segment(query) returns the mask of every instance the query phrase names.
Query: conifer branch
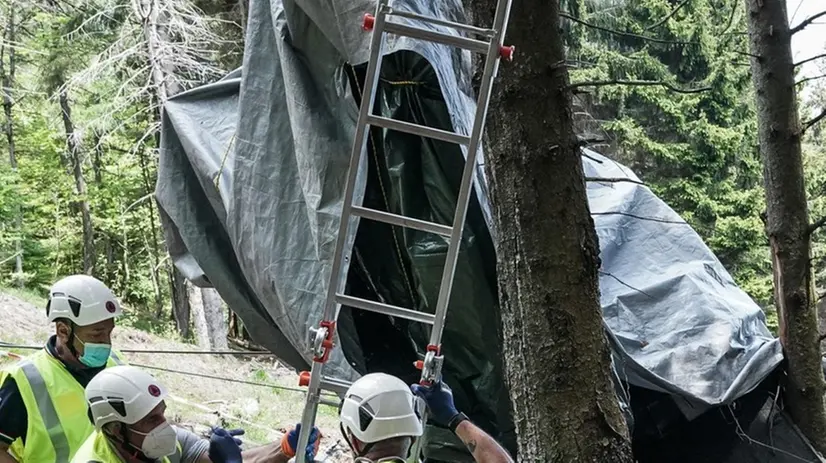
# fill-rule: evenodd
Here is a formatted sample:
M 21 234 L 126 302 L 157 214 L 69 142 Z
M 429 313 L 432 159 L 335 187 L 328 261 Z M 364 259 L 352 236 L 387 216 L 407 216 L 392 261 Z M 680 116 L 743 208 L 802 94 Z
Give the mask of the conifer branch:
M 826 118 L 826 109 L 824 109 L 820 114 L 811 120 L 804 123 L 801 133 L 804 133 L 810 128 L 825 118 Z
M 799 24 L 790 30 L 790 34 L 793 35 L 801 31 L 811 24 L 816 20 L 821 17 L 826 16 L 826 10 L 820 12 L 815 14 L 804 20 Z
M 684 0 L 673 9 L 672 11 L 666 15 L 663 19 L 652 25 L 645 28 L 647 32 L 663 25 L 681 9 L 692 0 Z
M 826 74 L 816 76 L 812 76 L 804 78 L 799 81 L 795 82 L 795 86 L 797 86 L 809 81 L 823 79 L 821 78 L 826 78 Z
M 677 87 L 669 83 L 662 81 L 625 80 L 607 80 L 603 81 L 589 81 L 570 84 L 568 87 L 569 90 L 575 89 L 581 87 L 595 87 L 615 85 L 638 86 L 661 86 L 678 93 L 689 94 L 700 93 L 710 91 L 712 87 L 703 87 L 690 89 Z
M 652 42 L 658 43 L 671 44 L 686 45 L 699 44 L 696 42 L 692 42 L 676 41 L 660 39 L 654 37 L 650 37 L 632 33 L 619 31 L 591 24 L 564 12 L 560 12 L 560 16 L 587 27 L 617 35 L 635 38 Z
M 792 66 L 797 67 L 802 66 L 802 65 L 815 60 L 826 57 L 826 53 L 822 54 L 820 54 L 809 58 L 799 62 L 793 64 L 795 65 Z

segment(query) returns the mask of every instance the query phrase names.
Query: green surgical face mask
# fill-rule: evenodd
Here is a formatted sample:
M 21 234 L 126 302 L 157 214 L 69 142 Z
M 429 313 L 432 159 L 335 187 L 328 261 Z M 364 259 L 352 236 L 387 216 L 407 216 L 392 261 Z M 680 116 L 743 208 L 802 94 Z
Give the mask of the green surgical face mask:
M 85 342 L 77 336 L 75 336 L 84 348 L 84 353 L 77 359 L 83 364 L 91 368 L 98 368 L 104 366 L 108 361 L 111 351 L 111 345 L 108 344 Z

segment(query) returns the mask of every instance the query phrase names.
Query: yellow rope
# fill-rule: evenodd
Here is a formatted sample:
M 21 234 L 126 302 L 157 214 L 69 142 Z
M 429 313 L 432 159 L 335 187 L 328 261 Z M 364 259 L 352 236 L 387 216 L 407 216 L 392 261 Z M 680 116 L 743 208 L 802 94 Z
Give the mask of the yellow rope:
M 219 189 L 219 185 L 220 177 L 224 169 L 227 158 L 231 148 L 235 139 L 236 134 L 234 132 L 230 140 L 223 156 L 219 170 L 213 179 L 213 183 L 217 191 Z
M 393 237 L 400 265 L 411 300 L 411 302 L 415 302 L 414 292 L 406 270 L 401 252 L 399 241 L 396 232 L 396 227 L 390 226 L 390 230 Z M 380 187 L 387 211 L 390 212 L 390 207 L 382 177 L 378 157 L 378 153 L 374 138 L 371 129 L 368 128 L 368 137 L 371 143 L 373 150 L 373 155 L 376 166 Z M 352 73 L 360 95 L 363 94 L 363 90 L 359 82 L 353 66 L 348 64 Z M 379 79 L 385 82 L 392 83 L 383 79 Z M 402 81 L 408 82 L 417 83 L 410 81 Z
M 407 86 L 424 85 L 425 83 L 426 82 L 412 81 L 390 81 L 385 79 L 381 79 L 382 82 L 392 85 L 400 86 L 409 85 Z

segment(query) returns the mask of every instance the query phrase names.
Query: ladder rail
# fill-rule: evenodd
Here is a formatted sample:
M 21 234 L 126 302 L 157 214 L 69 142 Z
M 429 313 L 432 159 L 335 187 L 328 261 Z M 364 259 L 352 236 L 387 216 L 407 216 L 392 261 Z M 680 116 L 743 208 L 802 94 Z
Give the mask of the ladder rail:
M 342 305 L 432 325 L 430 339 L 425 360 L 416 363 L 422 371 L 420 384 L 429 384 L 440 379 L 443 362 L 441 342 L 464 230 L 484 128 L 494 80 L 497 74 L 500 59 L 511 59 L 515 48 L 502 46 L 513 0 L 498 0 L 493 29 L 484 29 L 402 11 L 397 11 L 389 6 L 389 0 L 378 0 L 375 16 L 365 14 L 364 30 L 373 30 L 367 69 L 345 187 L 338 234 L 320 328 L 309 330 L 315 339 L 312 345 L 313 358 L 311 371 L 301 373 L 300 384 L 308 387 L 296 454 L 296 463 L 307 463 L 305 452 L 320 403 L 326 403 L 320 394 L 323 387 L 343 394 L 350 383 L 321 375 L 333 346 L 337 320 Z M 416 38 L 485 54 L 486 58 L 472 129 L 469 136 L 383 117 L 372 114 L 381 72 L 385 34 L 394 34 Z M 466 146 L 468 150 L 462 174 L 452 226 L 443 225 L 354 205 L 355 185 L 371 127 L 381 127 Z M 345 280 L 342 276 L 344 263 L 348 259 L 344 251 L 353 218 L 365 218 L 449 237 L 435 313 L 431 314 L 344 295 Z M 491 40 L 485 41 L 400 24 L 387 20 L 393 15 L 477 34 Z M 418 439 L 412 454 L 414 459 L 420 454 L 424 439 Z M 422 416 L 423 426 L 427 421 L 426 409 Z
M 430 338 L 430 345 L 436 346 L 440 344 L 455 273 L 462 236 L 473 183 L 473 175 L 476 169 L 476 159 L 481 146 L 482 137 L 494 80 L 498 71 L 500 56 L 498 52 L 503 43 L 512 0 L 499 0 L 494 20 L 495 38 L 490 42 L 478 97 L 474 123 L 471 132 L 467 155 L 458 195 L 458 202 L 452 226 L 452 232 L 440 285 L 440 289 L 435 312 L 435 319 Z
M 344 258 L 344 247 L 349 229 L 355 184 L 362 155 L 367 147 L 367 138 L 370 129 L 366 122 L 375 102 L 375 95 L 379 80 L 379 72 L 381 68 L 384 37 L 382 33 L 386 19 L 387 0 L 379 0 L 375 18 L 375 25 L 379 32 L 372 35 L 370 47 L 370 53 L 364 88 L 360 104 L 358 121 L 351 154 L 339 228 L 333 263 L 330 275 L 322 320 L 327 321 L 336 318 L 337 312 L 336 294 L 343 291 L 344 279 L 340 277 L 342 262 Z M 313 359 L 305 406 L 302 416 L 302 425 L 296 450 L 296 463 L 306 463 L 305 450 L 309 442 L 310 434 L 314 426 L 320 397 L 318 393 L 324 363 Z
M 441 341 L 456 269 L 462 236 L 473 185 L 473 176 L 476 169 L 476 160 L 481 144 L 494 80 L 497 74 L 501 55 L 497 51 L 502 49 L 511 7 L 511 0 L 499 0 L 494 19 L 494 36 L 490 43 L 488 52 L 485 58 L 485 66 L 479 92 L 473 126 L 471 132 L 467 155 L 459 191 L 457 207 L 454 218 L 448 251 L 440 285 L 440 289 L 427 354 L 422 365 L 421 383 L 425 384 L 441 379 Z M 424 439 L 417 439 L 412 450 L 409 462 L 417 462 L 424 444 Z M 422 427 L 426 426 L 429 412 L 425 409 L 422 414 Z

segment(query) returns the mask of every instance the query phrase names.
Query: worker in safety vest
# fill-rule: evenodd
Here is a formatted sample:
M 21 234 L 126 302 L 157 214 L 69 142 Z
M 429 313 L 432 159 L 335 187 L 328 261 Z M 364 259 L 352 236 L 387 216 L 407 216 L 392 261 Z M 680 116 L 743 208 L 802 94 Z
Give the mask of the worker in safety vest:
M 170 424 L 165 417 L 167 389 L 147 372 L 132 366 L 117 366 L 101 372 L 87 386 L 85 394 L 89 409 L 88 415 L 94 426 L 94 430 L 71 461 L 73 463 L 131 463 L 148 462 L 171 463 L 242 463 L 261 462 L 286 463 L 295 452 L 289 445 L 297 441 L 297 432 L 293 430 L 281 441 L 242 452 L 239 446 L 241 442 L 234 436 L 244 434 L 241 430 L 229 432 L 220 428 L 215 429 L 210 440 L 201 439 L 190 432 Z M 318 430 L 314 429 L 315 438 L 307 448 L 318 449 Z
M 0 372 L 0 463 L 10 463 L 16 461 L 37 463 L 68 462 L 92 431 L 86 412 L 83 388 L 98 373 L 105 368 L 124 363 L 122 357 L 111 350 L 111 334 L 115 324 L 114 319 L 122 314 L 121 305 L 110 289 L 98 279 L 84 275 L 73 275 L 60 280 L 51 287 L 46 308 L 47 319 L 56 324 L 56 334 L 50 337 L 43 349 Z
M 396 377 L 381 373 L 373 373 L 364 376 L 353 383 L 346 393 L 340 413 L 342 431 L 355 457 L 355 463 L 404 463 L 409 457 L 415 442 L 423 433 L 421 419 L 415 405 L 415 398 L 409 387 Z M 425 400 L 432 417 L 438 423 L 447 427 L 461 439 L 473 456 L 477 463 L 512 463 L 513 459 L 492 437 L 476 426 L 463 414 L 455 409 L 451 390 L 442 382 L 429 387 L 413 385 L 412 390 Z

